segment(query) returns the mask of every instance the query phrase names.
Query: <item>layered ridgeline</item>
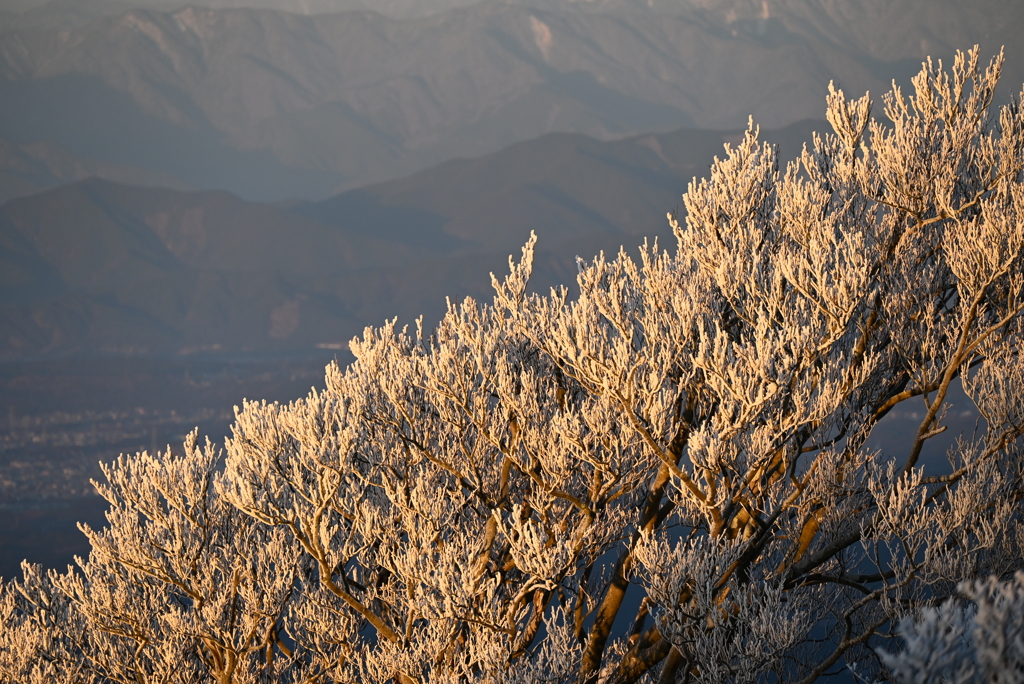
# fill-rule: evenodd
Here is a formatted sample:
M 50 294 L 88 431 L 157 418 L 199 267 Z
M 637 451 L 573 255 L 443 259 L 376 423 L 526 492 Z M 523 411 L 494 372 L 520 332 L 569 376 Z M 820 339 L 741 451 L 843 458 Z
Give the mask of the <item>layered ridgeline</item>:
M 476 4 L 481 0 L 202 0 L 195 2 L 176 0 L 8 0 L 0 14 L 0 20 L 5 22 L 3 26 L 16 29 L 35 28 L 74 28 L 90 23 L 98 18 L 121 14 L 132 9 L 147 9 L 161 11 L 173 11 L 189 6 L 206 7 L 214 9 L 247 8 L 252 9 L 266 9 L 308 15 L 318 15 L 354 11 L 373 11 L 393 18 L 412 18 L 426 16 L 455 8 Z
M 950 57 L 954 48 L 979 43 L 990 53 L 1007 44 L 1006 83 L 1024 82 L 1018 36 L 1024 27 L 1024 12 L 1019 3 L 997 0 L 966 4 L 953 0 L 729 1 L 606 0 L 484 1 L 467 7 L 465 0 L 412 3 L 405 0 L 299 0 L 274 6 L 294 12 L 272 11 L 265 0 L 212 0 L 204 7 L 179 8 L 176 0 L 138 0 L 131 11 L 125 2 L 60 2 L 0 17 L 0 136 L 16 149 L 42 141 L 93 164 L 104 162 L 173 178 L 176 185 L 198 189 L 226 189 L 251 200 L 274 201 L 292 197 L 320 200 L 336 191 L 403 176 L 456 157 L 474 157 L 551 132 L 576 132 L 607 140 L 650 131 L 743 127 L 749 114 L 773 129 L 822 114 L 821 97 L 832 78 L 850 93 L 883 92 L 892 78 L 915 72 L 926 54 Z M 5 190 L 8 197 L 52 184 L 20 175 L 22 190 Z
M 535 229 L 541 236 L 534 286 L 574 281 L 576 256 L 634 246 L 647 236 L 675 245 L 664 214 L 677 208 L 688 180 L 706 173 L 709 161 L 740 134 L 684 130 L 608 143 L 574 134 L 553 134 L 474 160 L 448 162 L 410 177 L 343 193 L 326 201 L 275 205 L 248 203 L 222 191 L 185 192 L 120 185 L 93 179 L 7 202 L 0 211 L 0 359 L 18 359 L 100 353 L 169 354 L 208 352 L 345 350 L 350 338 L 389 314 L 410 322 L 417 315 L 439 316 L 446 296 L 489 296 L 487 272 L 504 272 L 509 254 L 517 251 Z M 824 130 L 828 124 L 805 122 L 763 136 L 781 145 L 783 155 L 795 156 L 814 130 Z

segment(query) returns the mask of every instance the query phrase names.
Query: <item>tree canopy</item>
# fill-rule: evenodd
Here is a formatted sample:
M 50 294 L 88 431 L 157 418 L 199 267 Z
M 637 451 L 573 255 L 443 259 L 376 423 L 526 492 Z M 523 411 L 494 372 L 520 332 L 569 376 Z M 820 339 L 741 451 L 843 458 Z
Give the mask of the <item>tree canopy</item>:
M 903 676 L 908 670 L 874 649 L 896 650 L 895 627 L 958 595 L 957 585 L 1024 569 L 1020 436 L 1024 428 L 1024 261 L 1024 114 L 1018 101 L 991 112 L 1002 56 L 982 66 L 977 48 L 957 55 L 951 69 L 925 62 L 908 97 L 896 85 L 883 99 L 884 122 L 871 117 L 872 102 L 829 87 L 826 112 L 834 132 L 817 136 L 785 167 L 754 126 L 686 190 L 684 213 L 669 216 L 677 242 L 672 252 L 646 243 L 635 260 L 625 252 L 579 262 L 578 289 L 533 293 L 528 288 L 535 239 L 494 285 L 494 301 L 453 303 L 436 329 L 373 327 L 352 343 L 353 364 L 327 367 L 326 388 L 289 404 L 246 402 L 239 408 L 224 456 L 193 434 L 180 451 L 123 457 L 104 467 L 108 526 L 86 532 L 93 551 L 64 573 L 32 567 L 0 588 L 0 676 L 11 682 L 340 682 L 420 684 L 448 682 L 812 682 L 852 662 L 863 677 Z M 948 450 L 946 469 L 924 468 L 923 447 L 947 428 L 950 393 L 959 383 L 982 418 Z M 919 420 L 905 440 L 871 449 L 869 440 L 887 414 L 907 401 L 920 407 Z

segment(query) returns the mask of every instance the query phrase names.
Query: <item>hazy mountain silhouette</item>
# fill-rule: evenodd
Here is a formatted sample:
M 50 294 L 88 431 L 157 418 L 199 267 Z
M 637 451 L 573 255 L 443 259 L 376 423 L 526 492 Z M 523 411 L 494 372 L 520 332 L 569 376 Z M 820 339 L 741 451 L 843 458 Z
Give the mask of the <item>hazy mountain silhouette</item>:
M 253 8 L 219 9 L 192 7 L 165 12 L 100 3 L 92 14 L 75 0 L 81 20 L 71 29 L 56 26 L 71 11 L 59 3 L 38 8 L 35 28 L 17 28 L 16 21 L 0 34 L 0 137 L 18 145 L 50 140 L 76 155 L 164 173 L 193 188 L 224 188 L 249 199 L 324 198 L 334 190 L 402 176 L 453 158 L 478 156 L 553 131 L 577 132 L 606 140 L 646 131 L 742 126 L 751 113 L 763 125 L 777 127 L 821 114 L 827 83 L 834 78 L 852 95 L 886 90 L 892 77 L 906 78 L 926 55 L 943 56 L 981 41 L 986 56 L 1008 45 L 1003 100 L 1024 82 L 1024 54 L 1016 39 L 1024 25 L 1024 6 L 1007 0 L 985 0 L 967 5 L 956 0 L 884 0 L 683 2 L 620 0 L 485 1 L 465 8 L 461 0 L 421 4 L 428 16 L 412 16 L 414 3 L 402 0 L 372 5 L 405 18 L 362 10 L 315 16 Z M 296 1 L 276 6 L 311 12 L 367 5 L 363 0 Z M 268 4 L 262 0 L 223 0 L 219 5 Z
M 127 165 L 75 156 L 55 143 L 42 142 L 20 145 L 14 145 L 0 139 L 0 204 L 15 197 L 33 194 L 45 189 L 92 177 L 128 184 L 186 190 L 190 188 L 172 176 Z
M 173 354 L 196 352 L 261 352 L 339 349 L 365 326 L 397 314 L 406 322 L 421 314 L 440 316 L 446 296 L 489 296 L 489 272 L 502 273 L 533 230 L 541 237 L 535 287 L 574 282 L 576 254 L 589 258 L 599 250 L 635 249 L 646 235 L 672 245 L 665 213 L 677 209 L 687 180 L 706 171 L 710 159 L 739 134 L 684 130 L 607 143 L 576 134 L 551 134 L 478 159 L 449 162 L 410 177 L 344 193 L 326 201 L 278 206 L 248 203 L 224 192 L 187 192 L 126 186 L 90 179 L 5 203 L 0 209 L 0 318 L 7 336 L 0 340 L 0 358 L 12 359 L 104 353 Z M 795 155 L 813 127 L 821 131 L 827 124 L 805 122 L 764 136 L 779 143 L 787 156 Z

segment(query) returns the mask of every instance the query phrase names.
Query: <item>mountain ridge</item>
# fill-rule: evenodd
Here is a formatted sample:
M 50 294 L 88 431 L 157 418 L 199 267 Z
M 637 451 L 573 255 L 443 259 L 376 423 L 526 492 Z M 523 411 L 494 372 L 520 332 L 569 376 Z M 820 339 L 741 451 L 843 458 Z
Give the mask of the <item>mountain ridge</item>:
M 16 197 L 25 196 L 67 183 L 94 177 L 125 184 L 183 190 L 192 189 L 169 174 L 148 171 L 134 166 L 80 157 L 53 143 L 39 142 L 31 144 L 14 145 L 0 138 L 0 204 Z
M 489 272 L 502 273 L 533 230 L 540 236 L 533 286 L 539 290 L 574 281 L 576 257 L 636 248 L 645 237 L 672 244 L 665 213 L 680 209 L 679 196 L 690 177 L 703 174 L 724 143 L 737 140 L 741 132 L 685 130 L 606 142 L 577 134 L 553 133 L 480 158 L 450 161 L 409 177 L 343 193 L 325 201 L 275 205 L 246 202 L 224 191 L 181 191 L 126 186 L 91 178 L 0 205 L 0 326 L 8 333 L 0 342 L 0 360 L 105 354 L 174 355 L 201 353 L 305 353 L 318 348 L 345 350 L 347 339 L 394 315 L 409 323 L 422 313 L 430 322 L 443 314 L 445 298 L 489 297 Z M 762 136 L 781 145 L 783 157 L 794 157 L 811 132 L 827 125 L 809 120 Z

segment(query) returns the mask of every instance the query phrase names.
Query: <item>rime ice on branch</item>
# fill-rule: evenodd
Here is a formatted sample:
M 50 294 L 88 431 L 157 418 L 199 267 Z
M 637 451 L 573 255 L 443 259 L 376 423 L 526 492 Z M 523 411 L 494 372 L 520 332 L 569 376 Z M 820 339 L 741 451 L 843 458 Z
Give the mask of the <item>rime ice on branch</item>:
M 989 114 L 1002 58 L 980 67 L 976 50 L 957 55 L 951 72 L 926 62 L 909 97 L 896 88 L 884 97 L 885 124 L 871 118 L 871 102 L 830 88 L 826 112 L 835 132 L 818 137 L 785 169 L 754 127 L 685 194 L 686 217 L 670 217 L 678 243 L 673 253 L 645 244 L 637 261 L 623 253 L 580 265 L 578 297 L 564 288 L 542 295 L 527 292 L 534 240 L 496 288 L 494 302 L 453 304 L 435 331 L 374 328 L 353 343 L 354 364 L 328 367 L 326 389 L 287 405 L 247 402 L 239 410 L 222 472 L 212 451 L 188 442 L 185 457 L 141 455 L 106 466 L 109 527 L 89 533 L 94 552 L 66 574 L 33 569 L 1 589 L 0 674 L 5 681 L 434 682 L 809 682 L 849 661 L 869 677 L 888 676 L 873 648 L 886 643 L 898 622 L 954 594 L 959 583 L 1024 568 L 1021 516 L 1024 365 L 1020 357 L 1024 300 L 1024 114 L 1017 102 Z M 960 382 L 985 420 L 950 450 L 948 475 L 924 472 L 923 445 L 944 430 L 949 391 Z M 865 446 L 880 420 L 904 401 L 924 408 L 911 439 L 874 451 Z

